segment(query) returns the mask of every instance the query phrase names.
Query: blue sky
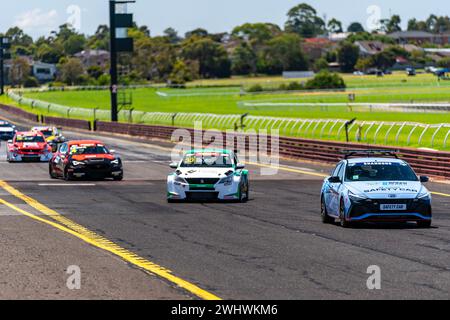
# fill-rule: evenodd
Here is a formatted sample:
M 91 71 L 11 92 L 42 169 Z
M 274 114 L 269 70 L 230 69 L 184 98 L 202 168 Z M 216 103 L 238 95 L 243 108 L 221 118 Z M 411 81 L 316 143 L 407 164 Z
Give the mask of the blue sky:
M 137 23 L 148 25 L 153 35 L 161 34 L 163 30 L 170 26 L 178 30 L 180 34 L 198 27 L 203 27 L 213 32 L 230 31 L 234 26 L 247 22 L 270 22 L 283 25 L 286 19 L 286 14 L 289 9 L 302 1 L 294 0 L 169 0 L 162 1 L 147 0 L 138 0 L 135 5 L 130 6 L 130 11 L 134 12 Z M 19 25 L 28 33 L 35 37 L 46 34 L 69 19 L 74 19 L 79 22 L 81 32 L 91 34 L 95 31 L 97 25 L 108 21 L 107 0 L 18 0 L 14 1 L 2 1 L 2 17 L 0 21 L 0 33 L 13 25 Z M 431 0 L 425 1 L 409 0 L 357 0 L 316 0 L 307 2 L 313 5 L 319 12 L 321 16 L 326 14 L 327 18 L 336 17 L 347 25 L 353 21 L 359 21 L 364 24 L 373 17 L 377 17 L 379 7 L 381 17 L 387 17 L 392 13 L 402 15 L 405 24 L 410 17 L 424 18 L 433 13 L 444 15 L 450 14 L 450 8 L 445 0 Z M 373 9 L 372 4 L 378 7 Z

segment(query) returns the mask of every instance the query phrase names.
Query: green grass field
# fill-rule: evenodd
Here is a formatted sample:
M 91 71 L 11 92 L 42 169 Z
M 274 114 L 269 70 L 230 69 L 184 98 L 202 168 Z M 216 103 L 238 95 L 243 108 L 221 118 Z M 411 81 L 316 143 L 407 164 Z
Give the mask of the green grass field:
M 342 106 L 299 106 L 294 104 L 311 103 L 347 103 L 349 93 L 355 94 L 355 102 L 373 103 L 420 102 L 450 102 L 450 82 L 444 81 L 438 82 L 433 75 L 421 74 L 415 77 L 408 77 L 402 73 L 381 77 L 344 75 L 348 88 L 344 92 L 306 92 L 242 94 L 243 89 L 257 83 L 267 87 L 277 87 L 280 83 L 293 81 L 277 77 L 255 78 L 238 78 L 200 81 L 189 83 L 186 89 L 164 89 L 146 88 L 127 90 L 132 93 L 134 110 L 146 112 L 183 113 L 241 114 L 248 113 L 252 116 L 265 116 L 310 119 L 351 119 L 356 117 L 360 123 L 364 121 L 394 122 L 418 122 L 427 124 L 450 123 L 450 113 L 385 111 L 367 108 Z M 85 110 L 86 112 L 71 112 L 70 117 L 92 119 L 92 114 L 87 111 L 96 108 L 105 111 L 109 109 L 109 91 L 74 91 L 34 92 L 26 93 L 24 97 Z M 292 123 L 274 125 L 284 135 L 340 140 L 344 138 L 342 130 L 338 136 L 338 126 L 330 131 L 332 124 L 300 127 Z M 399 142 L 395 141 L 395 137 L 400 128 L 386 126 L 377 131 L 377 143 L 417 146 L 424 129 L 417 129 L 407 144 L 410 129 L 406 128 L 399 135 Z M 432 129 L 427 129 L 423 135 L 421 146 L 449 149 L 443 146 L 446 133 L 445 128 L 437 133 Z M 156 119 L 152 119 L 149 123 L 162 124 L 172 124 L 169 116 Z M 187 118 L 178 121 L 174 125 L 192 126 L 193 119 Z M 375 142 L 375 129 L 365 135 L 365 142 Z M 66 116 L 66 111 L 51 108 L 50 115 Z M 270 127 L 274 124 L 269 121 L 265 123 L 257 122 L 249 124 L 263 128 Z M 235 125 L 229 121 L 216 126 L 222 129 L 232 129 Z M 355 126 L 350 133 L 351 139 L 355 140 L 357 127 Z M 45 114 L 46 110 L 25 108 L 32 111 Z M 138 122 L 149 122 L 142 117 L 132 120 Z M 362 132 L 368 129 L 369 124 L 362 126 Z M 214 127 L 214 123 L 210 121 L 207 126 Z M 430 143 L 434 135 L 434 144 Z

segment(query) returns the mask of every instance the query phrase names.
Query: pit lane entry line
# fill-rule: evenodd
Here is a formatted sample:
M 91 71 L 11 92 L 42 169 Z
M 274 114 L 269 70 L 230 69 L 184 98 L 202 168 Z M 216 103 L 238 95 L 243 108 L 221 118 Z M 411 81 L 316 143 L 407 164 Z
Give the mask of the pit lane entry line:
M 31 207 L 56 221 L 51 221 L 21 209 L 14 205 L 0 198 L 0 203 L 34 220 L 44 223 L 62 231 L 72 235 L 91 245 L 109 252 L 142 269 L 158 276 L 182 288 L 188 292 L 204 300 L 222 300 L 210 292 L 206 291 L 195 285 L 172 274 L 171 271 L 147 260 L 121 247 L 107 239 L 102 237 L 97 234 L 78 224 L 40 203 L 36 200 L 22 193 L 4 181 L 0 181 L 0 186 L 6 191 L 17 198 L 21 199 Z

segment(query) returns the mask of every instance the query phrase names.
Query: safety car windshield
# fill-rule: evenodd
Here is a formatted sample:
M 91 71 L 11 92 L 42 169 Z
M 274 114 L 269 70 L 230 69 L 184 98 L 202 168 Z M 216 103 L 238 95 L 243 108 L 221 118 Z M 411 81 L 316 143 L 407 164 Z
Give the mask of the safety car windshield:
M 229 154 L 213 153 L 198 153 L 194 154 L 187 154 L 184 158 L 182 162 L 181 167 L 203 167 L 208 168 L 212 167 L 219 168 L 231 168 L 233 164 L 231 158 Z
M 346 175 L 346 181 L 351 182 L 380 181 L 418 181 L 418 178 L 410 166 L 405 163 L 383 162 L 368 162 L 364 163 L 352 163 L 347 166 Z

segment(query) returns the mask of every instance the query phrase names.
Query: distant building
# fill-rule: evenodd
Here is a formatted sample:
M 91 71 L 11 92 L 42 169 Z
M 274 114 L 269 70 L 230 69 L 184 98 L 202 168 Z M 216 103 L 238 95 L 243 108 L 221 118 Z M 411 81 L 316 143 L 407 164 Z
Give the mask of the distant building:
M 435 36 L 435 43 L 439 45 L 446 45 L 450 44 L 450 32 L 444 32 L 446 33 L 442 33 Z
M 45 63 L 39 61 L 35 61 L 30 57 L 22 57 L 27 59 L 28 63 L 30 67 L 29 75 L 34 77 L 41 83 L 49 82 L 53 81 L 56 77 L 57 73 L 57 68 L 55 64 L 51 64 Z M 8 78 L 10 69 L 12 65 L 12 60 L 6 60 L 4 65 L 4 69 L 6 81 L 7 84 L 9 84 L 9 80 Z
M 87 68 L 95 66 L 100 66 L 98 67 L 106 68 L 109 63 L 110 55 L 111 54 L 107 51 L 103 50 L 85 50 L 73 55 L 77 58 L 80 59 L 84 66 Z
M 398 43 L 396 44 L 406 44 L 411 43 L 420 45 L 426 43 L 436 43 L 437 40 L 436 35 L 427 32 L 421 31 L 398 31 L 400 32 L 396 32 L 386 35 L 389 37 L 393 39 Z
M 302 45 L 303 50 L 304 52 L 310 59 L 315 60 L 320 58 L 324 56 L 325 53 L 336 47 L 336 43 L 335 43 L 331 41 L 327 38 L 307 38 Z
M 328 36 L 328 40 L 329 40 L 333 42 L 340 42 L 346 40 L 349 36 L 353 34 L 354 33 L 348 32 L 343 32 L 339 33 L 330 33 Z
M 47 82 L 52 81 L 56 78 L 57 69 L 56 65 L 52 64 L 45 63 L 37 61 L 38 62 L 33 62 L 31 66 L 32 68 L 32 72 L 33 76 L 37 78 L 39 82 Z
M 314 76 L 316 74 L 312 71 L 284 71 L 283 74 L 283 78 L 288 79 L 295 79 L 310 78 Z
M 380 41 L 357 41 L 356 40 L 355 45 L 359 47 L 360 51 L 360 55 L 363 57 L 366 57 L 375 55 L 385 50 L 385 49 L 390 46 L 385 44 Z

